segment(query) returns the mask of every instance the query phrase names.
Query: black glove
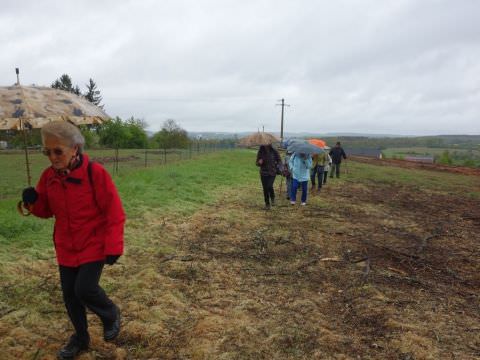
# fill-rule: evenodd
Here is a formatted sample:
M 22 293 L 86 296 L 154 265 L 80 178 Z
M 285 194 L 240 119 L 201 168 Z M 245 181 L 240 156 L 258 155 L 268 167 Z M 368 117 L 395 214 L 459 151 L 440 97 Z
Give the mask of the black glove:
M 119 258 L 121 256 L 119 255 L 107 255 L 105 261 L 106 264 L 111 265 L 115 264 Z
M 25 205 L 31 204 L 35 203 L 38 197 L 38 193 L 36 191 L 33 187 L 27 187 L 29 188 L 25 188 L 22 193 L 22 200 Z

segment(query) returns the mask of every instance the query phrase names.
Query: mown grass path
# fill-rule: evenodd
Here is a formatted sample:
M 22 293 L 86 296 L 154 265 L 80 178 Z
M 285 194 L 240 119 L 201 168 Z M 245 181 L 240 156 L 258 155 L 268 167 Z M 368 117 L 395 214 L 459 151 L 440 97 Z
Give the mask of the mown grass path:
M 236 151 L 208 155 L 204 158 L 164 167 L 148 169 L 116 178 L 129 217 L 126 235 L 127 252 L 118 265 L 106 268 L 102 283 L 123 310 L 123 331 L 116 344 L 105 344 L 101 339 L 101 327 L 97 319 L 91 317 L 92 350 L 81 358 L 178 359 L 355 359 L 359 354 L 362 359 L 452 358 L 473 359 L 479 356 L 480 346 L 478 302 L 480 281 L 478 273 L 479 260 L 480 182 L 475 177 L 348 163 L 348 174 L 329 182 L 322 192 L 310 198 L 307 207 L 291 206 L 278 194 L 278 205 L 270 211 L 263 211 L 262 194 L 253 151 Z M 50 359 L 71 331 L 62 304 L 56 267 L 49 241 L 50 223 L 10 216 L 13 231 L 1 233 L 0 296 L 0 351 L 5 359 L 26 358 Z M 0 202 L 2 214 L 11 214 L 10 203 Z

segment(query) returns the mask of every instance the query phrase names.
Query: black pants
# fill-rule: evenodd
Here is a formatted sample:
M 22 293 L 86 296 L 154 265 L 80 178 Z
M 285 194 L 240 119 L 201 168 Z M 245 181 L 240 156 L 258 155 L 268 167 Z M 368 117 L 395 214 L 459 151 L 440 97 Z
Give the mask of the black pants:
M 106 295 L 104 291 L 99 285 L 100 278 L 104 264 L 103 260 L 84 264 L 77 267 L 73 267 L 59 266 L 61 284 L 64 302 L 70 319 L 74 327 L 78 340 L 84 343 L 88 344 L 89 340 L 88 327 L 86 313 L 86 307 L 101 318 L 103 324 L 111 324 L 116 318 L 116 306 Z
M 274 203 L 275 195 L 273 186 L 275 179 L 276 176 L 265 176 L 261 175 L 261 180 L 263 189 L 265 204 L 270 206 L 270 202 Z
M 334 174 L 334 170 L 335 172 L 336 178 L 339 178 L 340 176 L 340 163 L 332 163 L 331 167 L 331 171 L 330 178 L 333 178 Z
M 324 171 L 323 184 L 325 185 L 327 181 L 328 171 Z
M 312 189 L 316 188 L 315 187 L 316 182 L 315 179 L 317 176 L 318 180 L 318 189 L 322 189 L 321 188 L 323 184 L 324 172 L 324 166 L 321 166 L 317 165 L 312 169 L 311 176 Z

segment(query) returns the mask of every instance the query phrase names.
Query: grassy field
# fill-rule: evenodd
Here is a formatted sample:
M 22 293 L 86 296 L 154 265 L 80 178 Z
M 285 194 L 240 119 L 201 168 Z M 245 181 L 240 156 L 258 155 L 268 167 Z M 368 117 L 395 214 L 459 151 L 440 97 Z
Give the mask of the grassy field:
M 258 170 L 254 165 L 255 152 L 245 150 L 215 153 L 169 165 L 123 172 L 114 177 L 127 212 L 126 253 L 117 265 L 105 269 L 102 284 L 123 311 L 123 331 L 114 345 L 102 342 L 100 321 L 90 314 L 91 350 L 80 359 L 474 359 L 480 357 L 479 273 L 480 178 L 476 177 L 348 162 L 341 179 L 330 179 L 323 191 L 310 197 L 306 207 L 290 206 L 276 185 L 278 204 L 270 211 L 264 211 Z M 0 199 L 0 351 L 3 359 L 53 359 L 56 351 L 72 331 L 63 307 L 51 239 L 52 222 L 18 216 L 14 210 L 15 198 Z
M 159 149 L 158 150 L 150 149 L 147 152 L 143 149 L 120 149 L 118 153 L 118 173 L 123 174 L 133 171 L 140 168 L 159 165 L 193 158 L 212 151 L 212 148 L 199 147 L 190 149 L 171 149 L 167 150 Z M 27 177 L 25 155 L 22 151 L 0 151 L 0 166 L 3 170 L 0 180 L 0 200 L 8 198 L 18 197 L 22 189 L 27 186 Z M 90 157 L 95 161 L 102 163 L 111 172 L 116 174 L 115 150 L 111 149 L 92 149 L 87 151 Z M 48 166 L 48 159 L 38 151 L 29 151 L 29 157 L 31 176 L 34 186 L 44 168 Z

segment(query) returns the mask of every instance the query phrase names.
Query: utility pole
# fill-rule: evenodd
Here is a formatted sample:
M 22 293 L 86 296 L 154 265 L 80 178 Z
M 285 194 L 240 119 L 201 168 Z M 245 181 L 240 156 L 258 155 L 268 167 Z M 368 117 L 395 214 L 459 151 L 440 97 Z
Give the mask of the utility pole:
M 291 105 L 285 104 L 284 98 L 280 99 L 282 100 L 277 100 L 282 102 L 280 104 L 276 104 L 277 106 L 281 106 L 282 107 L 281 112 L 281 133 L 280 131 L 281 144 L 283 143 L 284 135 L 283 137 L 284 119 L 284 107 L 288 107 Z

